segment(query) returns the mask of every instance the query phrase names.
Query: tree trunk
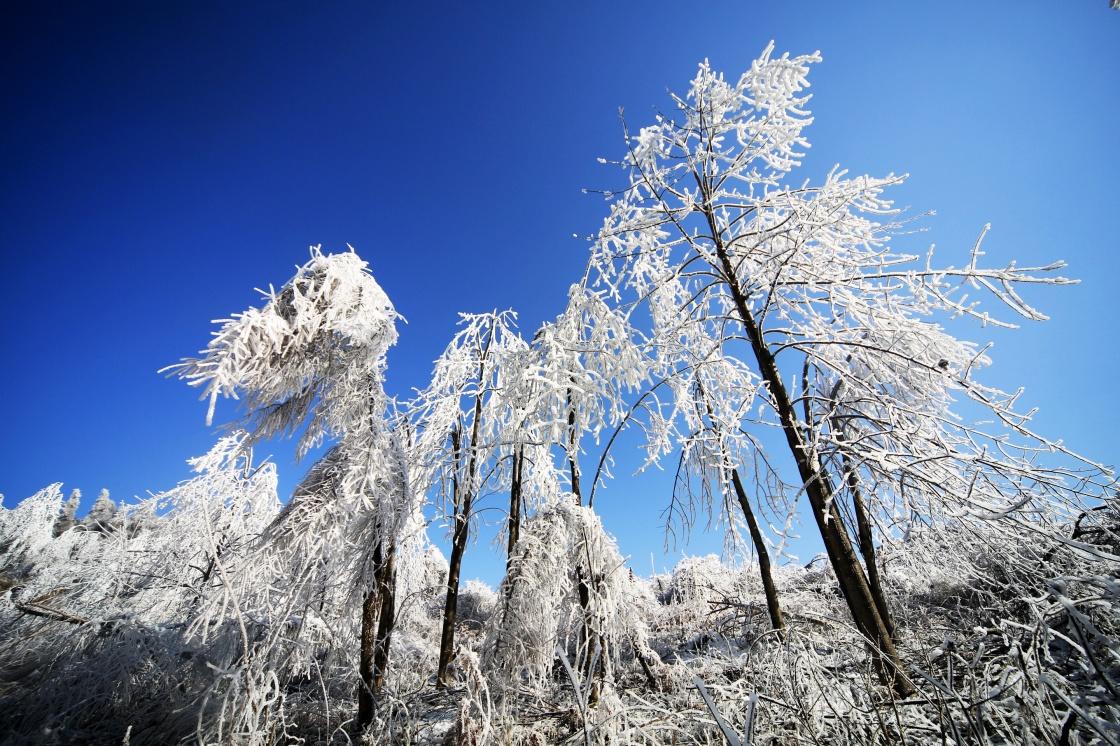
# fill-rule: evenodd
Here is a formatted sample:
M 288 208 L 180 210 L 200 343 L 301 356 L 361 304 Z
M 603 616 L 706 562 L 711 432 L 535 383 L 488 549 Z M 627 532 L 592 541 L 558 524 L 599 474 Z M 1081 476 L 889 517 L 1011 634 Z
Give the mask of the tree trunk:
M 852 498 L 857 527 L 857 539 L 860 552 L 864 559 L 870 589 L 892 639 L 895 635 L 895 629 L 883 589 L 878 568 L 876 551 L 873 541 L 873 533 L 866 504 L 863 498 L 858 475 L 847 453 L 842 453 L 842 462 L 846 477 L 847 485 Z M 837 430 L 837 440 L 843 438 Z
M 510 500 L 507 533 L 507 577 L 510 573 L 515 549 L 519 536 L 522 502 L 522 482 L 524 463 L 524 446 L 520 445 L 516 448 L 513 458 L 511 479 Z
M 505 628 L 511 602 L 515 591 L 516 579 L 514 575 L 515 553 L 519 535 L 522 500 L 522 483 L 524 463 L 524 445 L 518 445 L 514 457 L 511 481 L 510 508 L 508 522 L 506 574 L 501 610 L 501 629 Z M 504 636 L 499 634 L 495 641 L 495 654 L 501 646 Z
M 599 628 L 598 620 L 593 617 L 590 606 L 590 587 L 578 563 L 576 568 L 577 580 L 577 592 L 582 614 L 582 626 L 580 632 L 580 642 L 584 652 L 584 659 L 580 668 L 587 686 L 589 707 L 598 704 L 602 680 L 605 674 L 605 664 L 602 657 L 607 654 Z M 597 578 L 593 574 L 590 581 L 597 582 Z
M 751 536 L 757 552 L 759 569 L 764 589 L 769 615 L 773 629 L 778 630 L 780 635 L 784 636 L 785 625 L 779 602 L 776 586 L 773 580 L 769 555 L 764 543 L 759 526 L 741 482 L 737 469 L 731 471 L 733 485 L 738 501 L 746 519 Z
M 373 653 L 380 599 L 376 589 L 366 592 L 363 598 L 360 649 L 360 662 L 359 666 L 360 682 L 358 696 L 358 728 L 361 733 L 372 723 L 373 718 L 375 698 L 373 690 Z
M 711 208 L 706 206 L 704 210 L 716 245 L 716 253 L 762 377 L 773 400 L 788 446 L 795 461 L 830 561 L 842 592 L 859 630 L 872 643 L 881 679 L 903 696 L 913 693 L 913 686 L 906 680 L 893 638 L 879 609 L 843 524 L 834 520 L 833 491 L 830 481 L 812 462 L 809 451 L 798 429 L 796 415 L 772 354 L 766 344 L 760 329 L 748 307 L 729 256 L 723 243 Z
M 396 585 L 395 544 L 390 547 L 385 561 L 378 566 L 375 576 L 381 601 L 376 641 L 373 658 L 373 682 L 372 689 L 375 696 L 381 692 L 388 670 L 391 640 L 396 622 L 395 595 Z
M 842 475 L 852 498 L 857 530 L 857 544 L 864 561 L 868 584 L 880 614 L 890 635 L 894 640 L 896 632 L 881 585 L 869 516 L 861 491 L 858 474 L 843 446 L 845 438 L 842 425 L 830 416 L 829 424 L 833 437 L 840 448 Z M 810 399 L 806 394 L 803 398 L 807 438 L 811 438 L 815 424 L 811 409 Z M 846 526 L 835 499 L 831 507 L 832 518 L 839 526 Z M 828 398 L 831 404 L 831 411 L 836 411 L 836 396 L 844 382 L 841 378 L 834 387 Z M 809 392 L 809 357 L 805 358 L 803 372 L 803 392 Z M 822 474 L 827 472 L 825 458 L 819 455 L 819 467 Z
M 469 449 L 469 457 L 465 475 L 465 487 L 459 478 L 459 469 L 462 459 L 463 446 L 461 424 L 453 429 L 450 436 L 453 450 L 453 480 L 452 492 L 454 511 L 454 523 L 444 613 L 442 622 L 441 641 L 437 670 L 437 687 L 443 687 L 450 683 L 448 669 L 454 651 L 460 571 L 467 544 L 478 465 L 478 445 L 483 409 L 483 393 L 481 387 L 474 397 L 470 439 L 466 445 Z M 494 327 L 492 323 L 478 366 L 477 378 L 480 388 L 485 380 L 488 352 L 494 337 Z
M 465 514 L 456 515 L 449 566 L 445 604 L 442 626 L 440 651 L 437 672 L 437 686 L 445 686 L 449 683 L 448 668 L 454 652 L 455 630 L 457 619 L 457 603 L 461 566 L 467 543 L 468 527 Z M 469 500 L 464 507 L 469 509 Z
M 362 606 L 359 667 L 360 681 L 358 700 L 358 731 L 364 731 L 373 721 L 376 699 L 382 688 L 389 661 L 389 646 L 395 623 L 395 546 L 391 545 L 383 557 L 380 545 L 374 552 L 374 588 L 364 594 Z
M 475 445 L 477 441 L 481 408 L 481 395 L 476 395 L 474 408 L 475 416 L 473 424 L 470 445 L 471 451 L 465 489 L 457 478 L 453 480 L 454 523 L 444 611 L 442 622 L 440 650 L 437 669 L 437 687 L 443 687 L 450 683 L 448 669 L 454 653 L 455 637 L 455 626 L 457 622 L 457 603 L 462 560 L 465 553 L 469 531 L 469 523 L 472 506 L 473 473 L 475 466 Z M 461 435 L 457 429 L 451 433 L 456 474 L 461 458 Z
M 572 392 L 569 388 L 566 395 L 566 401 L 568 408 L 568 434 L 567 455 L 569 464 L 571 487 L 577 505 L 582 505 L 582 499 L 580 483 L 581 477 L 578 459 L 578 441 L 576 431 L 576 411 L 572 401 Z

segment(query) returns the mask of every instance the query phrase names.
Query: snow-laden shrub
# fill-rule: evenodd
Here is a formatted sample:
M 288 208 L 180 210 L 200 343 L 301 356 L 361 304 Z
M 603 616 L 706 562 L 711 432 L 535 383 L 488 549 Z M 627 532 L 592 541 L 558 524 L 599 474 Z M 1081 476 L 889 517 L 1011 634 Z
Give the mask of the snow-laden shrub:
M 55 483 L 43 489 L 19 503 L 14 509 L 8 509 L 0 505 L 0 571 L 10 575 L 19 575 L 25 570 L 24 565 L 38 554 L 51 547 L 54 536 L 54 525 L 61 512 L 63 503 L 60 483 Z
M 220 670 L 233 655 L 224 644 L 233 636 L 214 634 L 208 644 L 185 634 L 195 609 L 219 584 L 223 567 L 235 568 L 245 555 L 245 547 L 278 511 L 275 468 L 270 464 L 254 468 L 241 448 L 242 434 L 221 439 L 207 455 L 191 461 L 197 475 L 173 489 L 131 506 L 101 507 L 98 522 L 86 521 L 54 536 L 62 496 L 56 484 L 27 500 L 17 510 L 0 512 L 0 532 L 8 548 L 0 557 L 5 566 L 14 561 L 23 575 L 0 604 L 0 626 L 6 639 L 22 643 L 0 646 L 0 731 L 40 742 L 120 742 L 130 725 L 132 743 L 159 743 L 188 737 L 197 727 L 200 702 L 221 677 Z
M 446 736 L 464 743 L 545 744 L 588 736 L 592 743 L 719 743 L 719 730 L 693 682 L 699 676 L 720 715 L 740 734 L 751 711 L 754 743 L 1008 743 L 1094 743 L 1116 738 L 1120 649 L 1115 512 L 1097 510 L 1046 538 L 998 523 L 929 530 L 882 549 L 886 590 L 898 621 L 900 649 L 919 694 L 900 704 L 877 681 L 865 643 L 847 619 L 826 564 L 775 568 L 788 625 L 784 641 L 769 633 L 754 567 L 691 561 L 674 573 L 681 582 L 720 567 L 732 590 L 713 608 L 701 592 L 691 599 L 714 611 L 681 636 L 677 615 L 688 603 L 657 603 L 654 584 L 629 574 L 590 510 L 561 502 L 526 520 L 516 565 L 525 587 L 502 587 L 484 639 L 463 634 L 456 662 L 458 687 L 439 696 L 429 688 L 438 650 L 438 624 L 415 599 L 442 595 L 443 560 L 419 532 L 399 550 L 401 579 L 393 673 L 369 734 L 369 743 L 433 743 Z M 212 526 L 249 525 L 242 490 L 261 487 L 237 460 L 220 459 L 217 467 L 152 500 L 166 503 L 166 513 L 143 504 L 119 511 L 143 531 L 69 531 L 48 540 L 61 492 L 19 520 L 20 536 L 36 537 L 37 552 L 20 551 L 29 572 L 0 604 L 0 729 L 14 743 L 120 742 L 131 725 L 130 742 L 274 743 L 335 733 L 353 715 L 355 625 L 346 608 L 320 619 L 231 613 L 209 626 L 206 636 L 183 634 L 197 597 L 222 598 L 224 580 L 198 584 L 203 539 L 175 543 L 160 535 L 205 537 L 186 515 Z M 305 669 L 285 668 L 254 644 L 245 658 L 243 631 L 255 642 L 278 632 L 332 641 L 329 646 L 310 646 Z M 617 685 L 596 687 L 586 665 L 589 621 L 602 635 L 609 665 L 601 675 Z M 223 556 L 231 591 L 262 580 L 235 570 L 250 558 L 235 541 Z M 666 662 L 649 658 L 652 681 L 632 655 L 633 631 Z M 601 584 L 590 583 L 587 607 L 579 603 L 579 579 L 615 566 Z M 233 489 L 221 510 L 205 499 L 223 484 Z M 566 654 L 579 690 L 555 663 L 557 646 Z M 171 583 L 139 582 L 133 573 L 159 574 L 160 561 Z M 275 497 L 266 488 L 256 497 L 266 504 Z M 495 641 L 516 651 L 505 657 Z
M 887 594 L 898 623 L 899 650 L 918 692 L 902 704 L 878 683 L 865 642 L 847 619 L 826 570 L 780 567 L 777 577 L 788 625 L 783 642 L 772 635 L 735 634 L 733 629 L 699 651 L 665 622 L 671 606 L 663 606 L 650 623 L 652 643 L 677 660 L 678 681 L 698 676 L 729 726 L 741 734 L 747 712 L 752 712 L 755 743 L 1022 743 L 1106 743 L 1116 738 L 1120 701 L 1114 693 L 1120 649 L 1115 578 L 1120 560 L 1108 552 L 1118 533 L 1103 510 L 1094 512 L 1094 526 L 1070 541 L 1078 528 L 1057 525 L 1049 538 L 1040 536 L 1036 527 L 982 521 L 950 527 L 934 526 L 882 551 Z M 679 696 L 629 708 L 630 719 L 656 722 L 658 708 L 675 708 L 682 714 L 664 727 L 662 740 L 713 737 L 717 731 L 711 719 L 686 716 Z M 753 592 L 746 582 L 747 595 L 732 600 L 747 605 Z M 709 634 L 719 626 L 715 617 L 706 624 Z
M 682 558 L 675 567 L 666 586 L 658 598 L 664 604 L 701 604 L 729 597 L 734 591 L 737 583 L 737 573 L 729 573 L 726 564 L 722 562 L 718 556 L 711 554 L 703 556 Z
M 486 639 L 483 664 L 496 686 L 522 682 L 540 687 L 552 674 L 558 651 L 573 658 L 576 666 L 590 676 L 595 665 L 602 665 L 607 675 L 617 663 L 624 647 L 645 646 L 645 627 L 639 593 L 613 539 L 606 533 L 596 513 L 567 499 L 545 507 L 524 523 L 509 574 L 497 592 L 503 598 L 491 621 Z
M 490 586 L 480 580 L 472 579 L 467 581 L 459 592 L 458 599 L 458 618 L 459 622 L 475 629 L 483 629 L 493 614 L 498 604 L 498 595 Z

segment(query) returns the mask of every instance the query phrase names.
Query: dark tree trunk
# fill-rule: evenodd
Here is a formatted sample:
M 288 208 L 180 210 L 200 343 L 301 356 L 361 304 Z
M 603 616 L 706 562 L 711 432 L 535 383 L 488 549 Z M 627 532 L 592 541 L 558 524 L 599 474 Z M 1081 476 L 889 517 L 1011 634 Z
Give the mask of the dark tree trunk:
M 443 618 L 439 659 L 437 674 L 437 686 L 449 685 L 448 668 L 454 652 L 455 636 L 455 626 L 457 622 L 457 604 L 461 566 L 467 543 L 468 527 L 465 515 L 456 515 L 449 566 L 445 604 Z M 464 507 L 469 508 L 469 500 Z
M 384 556 L 379 545 L 374 554 L 374 588 L 364 594 L 362 605 L 359 672 L 360 680 L 358 699 L 358 728 L 363 732 L 373 721 L 376 699 L 382 688 L 389 661 L 389 646 L 395 623 L 395 546 L 391 545 Z
M 515 570 L 517 544 L 519 537 L 522 502 L 522 485 L 525 456 L 524 445 L 519 445 L 515 451 L 511 479 L 510 507 L 508 525 L 506 575 L 501 610 L 501 628 L 504 629 L 509 612 L 509 607 L 514 595 L 516 583 Z M 495 653 L 501 647 L 504 636 L 499 634 L 495 641 Z
M 870 641 L 877 660 L 880 677 L 900 694 L 909 695 L 914 689 L 905 677 L 892 635 L 876 602 L 846 530 L 841 522 L 834 520 L 833 489 L 828 477 L 816 467 L 798 429 L 796 415 L 776 363 L 748 306 L 727 251 L 722 242 L 714 214 L 710 207 L 704 207 L 705 213 L 716 244 L 716 254 L 759 369 L 778 414 L 782 429 L 802 480 L 830 562 L 858 629 Z
M 848 488 L 851 495 L 857 527 L 857 539 L 860 552 L 863 557 L 870 589 L 890 634 L 894 638 L 895 629 L 883 589 L 877 563 L 877 556 L 874 544 L 872 528 L 868 511 L 862 493 L 858 474 L 847 453 L 842 453 L 842 461 Z M 842 438 L 837 431 L 837 439 Z
M 572 401 L 571 389 L 567 389 L 566 400 L 568 408 L 568 443 L 566 448 L 569 465 L 571 486 L 577 505 L 582 505 L 582 499 L 580 482 L 581 477 L 578 459 L 578 442 L 576 430 L 576 411 Z
M 524 463 L 524 445 L 519 445 L 516 449 L 513 457 L 510 494 L 510 502 L 507 531 L 507 577 L 511 571 L 515 548 L 519 537 L 522 503 L 522 482 Z
M 770 559 L 757 521 L 741 482 L 737 469 L 732 469 L 732 476 L 733 485 L 738 501 L 746 519 L 751 536 L 757 552 L 759 569 L 765 594 L 769 616 L 773 629 L 778 630 L 780 634 L 784 635 L 785 625 L 779 602 L 776 586 L 773 579 Z
M 598 621 L 593 615 L 590 606 L 590 588 L 588 581 L 597 583 L 597 579 L 594 575 L 590 578 L 585 578 L 581 567 L 577 563 L 577 592 L 582 614 L 582 627 L 580 633 L 580 640 L 584 653 L 581 670 L 588 687 L 588 705 L 593 706 L 598 703 L 602 679 L 605 674 L 605 665 L 603 658 L 606 654 Z
M 359 732 L 363 731 L 372 723 L 374 710 L 375 698 L 373 690 L 373 654 L 380 600 L 376 589 L 366 592 L 363 598 L 360 649 L 360 663 L 359 667 L 360 681 L 358 696 L 358 723 Z
M 395 545 L 391 545 L 385 561 L 379 565 L 375 577 L 381 601 L 378 626 L 373 658 L 373 682 L 372 689 L 375 696 L 381 692 L 388 670 L 391 639 L 396 624 L 395 603 L 396 578 L 395 557 Z
M 839 447 L 843 477 L 851 498 L 856 524 L 858 549 L 863 558 L 869 586 L 878 608 L 890 635 L 895 638 L 896 632 L 883 589 L 879 572 L 870 516 L 863 495 L 857 467 L 843 445 L 846 439 L 843 425 L 833 416 L 830 420 L 830 427 L 834 439 Z M 836 396 L 842 385 L 842 380 L 835 385 L 829 397 L 832 411 L 836 411 Z M 834 501 L 833 510 L 836 521 L 843 522 Z M 809 412 L 809 399 L 805 398 L 806 420 L 811 420 Z M 806 361 L 805 383 L 804 388 L 808 391 L 808 361 Z M 823 461 L 821 467 L 822 473 L 825 468 Z
M 442 622 L 441 641 L 437 670 L 437 687 L 443 687 L 450 683 L 449 666 L 454 653 L 460 571 L 467 544 L 478 463 L 478 441 L 482 415 L 482 392 L 475 394 L 472 425 L 469 444 L 465 444 L 470 453 L 465 476 L 465 486 L 456 476 L 453 480 L 454 523 L 444 613 Z M 464 445 L 461 440 L 461 430 L 455 429 L 451 434 L 454 457 L 454 474 L 458 474 Z M 479 363 L 478 380 L 482 383 L 485 373 L 485 361 Z M 491 327 L 491 341 L 493 336 L 493 327 Z M 485 345 L 488 351 L 490 342 Z
M 646 655 L 645 651 L 641 650 L 635 640 L 631 640 L 631 644 L 634 651 L 635 656 L 640 664 L 651 690 L 656 691 L 662 691 L 662 687 L 661 682 L 655 674 Z M 650 653 L 655 656 L 658 654 L 651 650 Z M 660 664 L 660 660 L 656 661 Z

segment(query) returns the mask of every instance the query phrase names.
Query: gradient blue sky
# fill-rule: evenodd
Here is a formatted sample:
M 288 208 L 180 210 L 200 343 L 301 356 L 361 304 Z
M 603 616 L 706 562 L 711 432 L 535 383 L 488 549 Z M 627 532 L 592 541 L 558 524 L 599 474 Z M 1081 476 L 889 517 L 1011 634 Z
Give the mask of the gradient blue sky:
M 426 382 L 431 362 L 452 334 L 457 312 L 515 307 L 527 332 L 562 309 L 566 287 L 583 269 L 588 246 L 571 236 L 595 232 L 607 207 L 580 189 L 616 186 L 617 172 L 595 162 L 621 153 L 618 106 L 635 128 L 667 105 L 666 89 L 683 90 L 703 57 L 736 76 L 772 38 L 781 50 L 824 53 L 812 75 L 816 122 L 802 176 L 819 180 L 837 161 L 855 172 L 913 174 L 895 198 L 916 211 L 938 210 L 914 248 L 935 240 L 946 262 L 960 262 L 985 221 L 994 225 L 986 245 L 991 262 L 1068 260 L 1081 286 L 1031 294 L 1054 318 L 1010 334 L 976 329 L 973 338 L 997 340 L 988 381 L 1027 388 L 1026 402 L 1040 406 L 1039 427 L 1099 460 L 1115 462 L 1118 351 L 1117 238 L 1120 233 L 1120 15 L 1103 0 L 840 4 L 835 2 L 425 4 L 319 3 L 41 3 L 7 7 L 0 33 L 0 245 L 4 258 L 0 351 L 0 488 L 9 506 L 54 480 L 83 489 L 87 506 L 104 485 L 118 500 L 167 488 L 187 476 L 186 458 L 206 451 L 214 438 L 194 391 L 155 372 L 207 343 L 210 322 L 257 301 L 253 288 L 282 283 L 313 243 L 359 250 L 408 322 L 390 358 L 388 389 L 401 394 Z M 679 550 L 663 556 L 659 513 L 667 505 L 663 478 L 612 484 L 597 505 L 639 571 L 671 564 Z M 483 538 L 469 555 L 464 573 L 496 582 L 502 561 Z M 286 493 L 307 466 L 293 464 L 290 444 L 272 444 Z M 692 554 L 719 548 L 719 537 L 694 536 Z

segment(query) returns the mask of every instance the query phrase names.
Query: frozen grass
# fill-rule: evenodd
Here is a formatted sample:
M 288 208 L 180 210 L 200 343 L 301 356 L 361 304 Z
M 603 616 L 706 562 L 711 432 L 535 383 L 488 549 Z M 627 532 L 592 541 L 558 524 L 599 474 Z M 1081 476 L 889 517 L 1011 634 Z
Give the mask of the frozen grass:
M 788 624 L 784 637 L 770 629 L 762 590 L 752 566 L 727 566 L 714 557 L 685 559 L 671 575 L 648 580 L 631 575 L 592 512 L 563 503 L 544 508 L 527 523 L 511 588 L 465 587 L 454 687 L 434 689 L 442 558 L 430 551 L 416 553 L 414 590 L 402 597 L 389 681 L 379 701 L 376 721 L 363 737 L 354 731 L 357 617 L 343 605 L 322 613 L 318 635 L 293 619 L 276 635 L 276 621 L 212 609 L 226 592 L 220 579 L 237 573 L 237 550 L 224 554 L 225 569 L 204 579 L 205 532 L 188 530 L 187 516 L 226 528 L 227 546 L 236 547 L 229 518 L 246 513 L 231 506 L 202 512 L 183 493 L 202 494 L 197 480 L 157 499 L 173 505 L 162 514 L 146 503 L 118 514 L 118 529 L 107 533 L 82 524 L 51 537 L 64 500 L 56 485 L 0 515 L 5 593 L 0 608 L 0 728 L 9 743 L 121 743 L 127 732 L 130 743 L 348 743 L 669 743 L 842 744 L 881 743 L 1115 743 L 1120 736 L 1120 631 L 1116 503 L 1089 512 L 1069 533 L 1076 543 L 1045 542 L 997 523 L 922 534 L 883 549 L 884 574 L 907 673 L 919 694 L 901 701 L 878 683 L 867 651 L 827 570 L 785 565 L 776 573 Z M 273 486 L 241 473 L 241 494 L 267 506 Z M 579 579 L 592 579 L 589 597 L 580 603 Z M 219 467 L 208 479 L 230 480 Z

